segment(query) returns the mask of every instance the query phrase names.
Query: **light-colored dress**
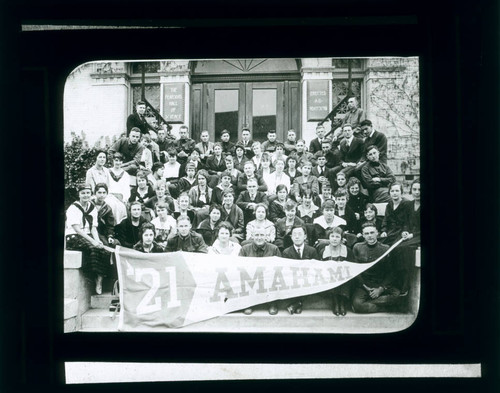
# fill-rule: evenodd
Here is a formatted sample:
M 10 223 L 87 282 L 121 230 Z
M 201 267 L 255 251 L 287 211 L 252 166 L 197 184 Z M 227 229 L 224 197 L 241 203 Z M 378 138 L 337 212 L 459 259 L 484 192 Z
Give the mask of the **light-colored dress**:
M 254 231 L 258 228 L 264 228 L 266 235 L 266 242 L 273 243 L 276 237 L 276 230 L 274 224 L 266 219 L 260 222 L 256 220 L 251 221 L 247 224 L 246 237 L 247 240 L 251 240 Z
M 227 255 L 229 255 L 238 256 L 241 249 L 241 247 L 238 243 L 230 241 L 229 240 L 229 244 L 227 248 L 222 248 L 218 239 L 216 239 L 211 247 L 208 248 L 208 254 Z

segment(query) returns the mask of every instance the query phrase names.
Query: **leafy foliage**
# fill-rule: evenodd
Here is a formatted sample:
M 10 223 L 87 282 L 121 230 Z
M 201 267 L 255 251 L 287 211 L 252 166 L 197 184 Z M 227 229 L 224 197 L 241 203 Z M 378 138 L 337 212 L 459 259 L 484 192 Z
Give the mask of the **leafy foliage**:
M 65 143 L 64 148 L 64 176 L 65 198 L 65 208 L 77 198 L 77 185 L 85 181 L 86 173 L 87 170 L 94 165 L 97 153 L 102 150 L 107 151 L 107 147 L 99 149 L 96 147 L 89 147 L 84 133 L 80 136 L 75 133 L 72 133 L 72 138 L 70 142 Z

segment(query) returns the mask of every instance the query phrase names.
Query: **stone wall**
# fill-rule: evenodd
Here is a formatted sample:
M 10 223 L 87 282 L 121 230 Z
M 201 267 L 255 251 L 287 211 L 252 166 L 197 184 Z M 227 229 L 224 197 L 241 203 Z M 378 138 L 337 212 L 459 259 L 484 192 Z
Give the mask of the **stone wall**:
M 397 174 L 403 174 L 407 175 L 418 174 L 420 170 L 420 117 L 419 108 L 420 104 L 419 87 L 419 67 L 418 58 L 413 57 L 409 58 L 372 58 L 367 60 L 367 66 L 365 78 L 365 83 L 367 95 L 366 106 L 367 116 L 374 124 L 375 129 L 386 134 L 388 141 L 388 156 L 390 168 Z

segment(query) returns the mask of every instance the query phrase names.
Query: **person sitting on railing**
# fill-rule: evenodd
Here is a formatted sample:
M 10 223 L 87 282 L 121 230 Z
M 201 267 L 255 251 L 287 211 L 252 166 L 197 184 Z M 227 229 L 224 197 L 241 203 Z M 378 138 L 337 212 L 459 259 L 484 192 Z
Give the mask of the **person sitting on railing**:
M 379 150 L 374 144 L 366 150 L 366 157 L 368 162 L 361 170 L 361 176 L 364 184 L 368 190 L 370 195 L 370 200 L 375 203 L 389 202 L 391 199 L 388 192 L 388 185 L 396 180 L 391 169 L 386 164 L 379 162 Z
M 353 311 L 357 313 L 372 313 L 390 311 L 392 307 L 399 305 L 402 299 L 400 296 L 401 291 L 395 285 L 397 278 L 391 260 L 391 253 L 375 265 L 357 276 L 353 284 L 354 288 L 353 293 L 351 298 L 352 302 Z M 375 226 L 366 222 L 363 226 L 362 231 L 365 241 L 354 245 L 353 250 L 354 258 L 357 263 L 369 263 L 374 261 L 386 252 L 390 247 L 378 241 L 378 232 Z
M 147 134 L 150 130 L 154 132 L 156 131 L 147 121 L 145 117 L 146 107 L 146 103 L 143 101 L 138 101 L 136 104 L 136 112 L 128 116 L 126 121 L 127 135 L 128 136 L 132 128 L 138 128 L 141 134 Z
M 141 241 L 140 241 L 134 245 L 133 249 L 139 251 L 143 253 L 160 253 L 164 252 L 164 248 L 159 245 L 155 240 L 156 235 L 155 226 L 151 223 L 144 223 L 140 228 L 140 235 Z
M 212 155 L 214 151 L 214 142 L 209 141 L 209 132 L 205 130 L 203 130 L 200 135 L 200 142 L 195 144 L 195 149 L 197 149 L 200 154 L 200 158 L 203 163 L 206 163 L 208 157 Z
M 141 136 L 141 132 L 139 128 L 135 127 L 129 131 L 129 136 L 118 139 L 111 147 L 108 151 L 108 153 L 112 158 L 115 153 L 121 153 L 124 161 L 121 165 L 121 168 L 134 177 L 140 166 L 140 164 L 144 147 L 139 143 Z
M 195 149 L 196 142 L 187 135 L 189 131 L 187 125 L 182 125 L 179 129 L 179 139 L 175 142 L 175 147 L 177 151 L 177 160 L 182 164 L 186 163 L 189 156 Z
M 310 143 L 309 148 L 309 152 L 313 154 L 322 150 L 322 141 L 324 140 L 325 134 L 325 129 L 324 125 L 321 123 L 317 125 L 316 129 L 316 133 L 317 137 L 313 139 Z
M 97 294 L 102 294 L 102 279 L 109 274 L 110 268 L 110 253 L 103 248 L 103 244 L 98 235 L 98 211 L 95 206 L 91 201 L 92 191 L 90 184 L 83 183 L 79 185 L 77 190 L 79 199 L 68 207 L 66 214 L 66 228 L 65 232 L 66 240 L 66 249 L 81 251 L 83 255 L 83 271 L 95 279 L 96 285 L 95 289 Z

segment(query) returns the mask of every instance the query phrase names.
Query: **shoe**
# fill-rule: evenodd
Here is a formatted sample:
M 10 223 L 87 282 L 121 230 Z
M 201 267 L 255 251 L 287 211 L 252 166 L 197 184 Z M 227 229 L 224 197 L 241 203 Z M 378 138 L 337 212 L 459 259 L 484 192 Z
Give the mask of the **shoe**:
M 302 312 L 302 302 L 298 302 L 295 310 L 295 314 L 301 314 Z
M 302 310 L 302 302 L 299 301 L 291 304 L 287 306 L 287 311 L 291 314 L 289 315 L 297 314 L 301 314 Z
M 290 315 L 293 315 L 295 311 L 295 309 L 294 304 L 291 304 L 286 307 L 286 308 Z
M 242 312 L 246 315 L 251 315 L 253 311 L 253 309 L 251 308 L 247 308 Z
M 334 315 L 339 316 L 340 314 L 339 300 L 335 297 L 333 297 L 332 300 L 332 311 Z
M 277 306 L 273 304 L 273 305 L 270 306 L 268 311 L 270 315 L 274 315 L 278 314 L 278 310 Z
M 96 285 L 95 289 L 97 294 L 100 295 L 102 294 L 102 280 L 103 280 L 102 276 L 98 276 L 96 279 Z
M 345 316 L 346 315 L 346 311 L 345 300 L 341 299 L 340 302 L 340 309 L 339 311 L 341 316 Z

